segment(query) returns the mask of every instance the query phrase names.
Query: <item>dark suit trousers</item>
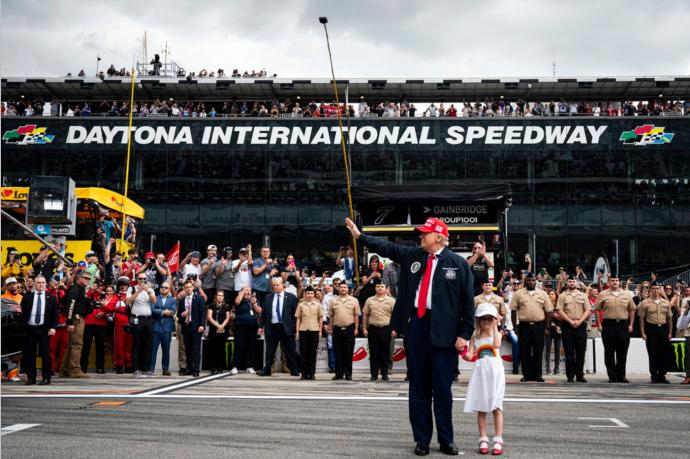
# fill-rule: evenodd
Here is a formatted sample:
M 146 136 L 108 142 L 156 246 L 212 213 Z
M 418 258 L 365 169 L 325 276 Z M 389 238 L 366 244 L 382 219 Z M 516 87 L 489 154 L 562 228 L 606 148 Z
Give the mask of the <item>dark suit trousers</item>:
M 569 323 L 563 322 L 561 326 L 563 343 L 565 354 L 565 365 L 567 378 L 570 379 L 577 377 L 581 379 L 584 375 L 584 363 L 586 347 L 587 333 L 587 323 L 583 322 L 580 326 L 576 328 L 572 327 Z
M 182 329 L 185 348 L 187 370 L 198 374 L 200 370 L 201 354 L 201 348 L 202 334 L 198 333 L 196 329 L 190 324 L 188 325 L 182 325 Z
M 664 379 L 666 371 L 667 354 L 670 347 L 668 337 L 668 325 L 665 324 L 660 326 L 644 323 L 647 339 L 645 343 L 647 349 L 649 361 L 649 369 L 652 380 Z
M 630 340 L 628 325 L 628 320 L 603 319 L 602 341 L 604 346 L 604 359 L 609 379 L 616 380 L 625 379 L 626 375 L 627 354 Z
M 520 322 L 518 326 L 518 339 L 519 337 L 523 376 L 528 380 L 535 380 L 542 377 L 542 363 L 543 351 L 545 339 L 545 321 L 537 322 Z
M 99 325 L 90 324 L 85 326 L 82 351 L 80 360 L 82 371 L 87 372 L 92 341 L 95 339 L 96 355 L 96 369 L 104 369 L 105 361 L 105 340 L 107 328 L 108 327 Z
M 315 375 L 317 351 L 319 342 L 319 331 L 301 331 L 299 335 L 301 371 L 303 377 L 310 377 Z
M 333 326 L 333 344 L 336 356 L 336 362 L 335 377 L 338 378 L 345 376 L 352 377 L 352 361 L 355 343 L 354 328 L 354 324 L 347 327 L 343 327 Z
M 135 371 L 139 371 L 146 372 L 150 371 L 150 358 L 153 334 L 152 331 L 152 316 L 142 316 L 138 318 L 138 325 L 131 325 L 132 333 L 132 366 Z
M 212 354 L 211 365 L 211 370 L 225 370 L 227 361 L 226 356 L 226 345 L 228 336 L 228 332 L 220 333 L 209 331 L 209 343 Z
M 455 373 L 455 357 L 457 353 L 454 347 L 443 348 L 435 347 L 431 344 L 431 313 L 427 312 L 423 319 L 419 319 L 415 314 L 411 319 L 409 334 L 408 370 L 409 374 L 409 415 L 413 433 L 414 441 L 426 444 L 431 442 L 433 431 L 432 406 L 433 399 L 433 418 L 435 419 L 439 443 L 446 444 L 453 442 L 452 407 L 453 403 L 451 387 Z
M 48 329 L 46 325 L 36 326 L 26 325 L 25 330 L 23 354 L 23 363 L 28 379 L 35 381 L 37 376 L 36 361 L 36 348 L 37 344 L 42 360 L 42 376 L 45 381 L 51 379 L 51 367 L 50 346 L 48 334 Z
M 367 328 L 370 357 L 370 375 L 377 378 L 380 370 L 382 376 L 387 376 L 388 372 L 388 368 L 391 338 L 389 326 L 375 326 L 371 325 Z
M 264 371 L 271 373 L 275 355 L 279 342 L 280 344 L 282 353 L 284 354 L 288 369 L 292 372 L 297 372 L 298 370 L 295 348 L 295 339 L 293 335 L 287 335 L 282 324 L 278 323 L 269 325 L 272 329 L 266 338 L 266 349 Z

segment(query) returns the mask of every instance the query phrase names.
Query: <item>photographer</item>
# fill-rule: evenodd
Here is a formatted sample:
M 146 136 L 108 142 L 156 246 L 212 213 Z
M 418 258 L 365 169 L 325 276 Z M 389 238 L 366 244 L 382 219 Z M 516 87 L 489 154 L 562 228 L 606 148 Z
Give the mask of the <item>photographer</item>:
M 144 372 L 149 372 L 150 356 L 153 335 L 152 320 L 152 313 L 156 300 L 154 292 L 152 288 L 148 283 L 148 277 L 143 273 L 137 275 L 137 284 L 132 293 L 125 299 L 125 303 L 130 306 L 129 322 L 132 332 L 133 339 L 132 350 L 132 366 L 134 370 L 134 377 L 141 377 Z
M 271 257 L 270 259 L 271 252 L 269 246 L 263 246 L 261 249 L 261 257 L 253 262 L 252 273 L 253 277 L 252 284 L 253 290 L 256 295 L 258 303 L 262 304 L 266 295 L 271 292 L 271 278 L 279 274 L 278 265 Z
M 216 291 L 224 291 L 225 301 L 229 304 L 233 304 L 236 296 L 234 288 L 235 284 L 235 274 L 232 268 L 233 249 L 229 247 L 225 247 L 223 250 L 223 254 L 220 259 L 215 264 L 214 269 L 216 280 Z
M 121 374 L 126 371 L 131 372 L 131 365 L 132 336 L 130 332 L 129 323 L 128 308 L 125 302 L 130 290 L 130 280 L 127 276 L 122 276 L 117 279 L 116 301 L 113 312 L 114 331 L 113 344 L 113 362 L 116 374 Z
M 347 283 L 349 288 L 354 288 L 355 284 L 354 282 L 355 266 L 354 253 L 353 249 L 349 246 L 341 246 L 338 257 L 336 261 L 337 265 L 343 268 L 346 283 Z
M 10 277 L 19 278 L 24 277 L 24 275 L 26 268 L 23 264 L 20 257 L 18 255 L 18 251 L 13 250 L 8 253 L 8 261 L 3 265 L 2 270 L 2 281 Z
M 240 292 L 244 286 L 248 286 L 251 290 L 252 282 L 251 269 L 253 265 L 251 250 L 251 245 L 247 245 L 239 250 L 239 259 L 233 261 L 232 265 L 232 269 L 235 274 L 235 278 L 234 280 L 236 292 Z
M 475 242 L 472 251 L 472 255 L 467 258 L 467 261 L 471 268 L 474 276 L 474 296 L 480 295 L 482 292 L 482 285 L 488 281 L 488 269 L 494 267 L 494 264 L 489 257 L 487 257 L 485 244 L 482 242 Z
M 195 279 L 199 279 L 201 276 L 200 252 L 196 251 L 190 251 L 187 255 L 180 263 L 181 271 L 182 275 L 182 279 L 188 279 L 191 274 L 196 275 Z
M 153 288 L 155 294 L 157 295 L 163 282 L 170 280 L 171 274 L 164 254 L 160 254 L 156 255 L 152 252 L 147 252 L 145 255 L 145 262 L 137 271 L 137 275 L 142 273 L 146 275 L 148 280 L 148 284 Z
M 110 285 L 105 290 L 102 281 L 96 281 L 86 295 L 94 301 L 94 308 L 92 312 L 85 317 L 85 327 L 81 357 L 81 368 L 84 373 L 87 373 L 92 340 L 95 340 L 96 350 L 96 372 L 99 374 L 105 374 L 105 340 L 108 322 L 107 321 L 107 315 L 113 312 L 117 298 L 114 294 L 114 288 Z
M 61 365 L 60 375 L 64 377 L 83 378 L 88 378 L 90 377 L 81 370 L 81 354 L 83 343 L 83 339 L 85 324 L 84 318 L 92 311 L 92 305 L 91 300 L 86 297 L 86 288 L 89 284 L 91 279 L 91 274 L 84 270 L 85 266 L 75 268 L 74 275 L 78 276 L 75 283 L 71 286 L 67 294 L 66 305 L 66 317 L 67 329 L 69 333 L 69 344 Z
M 215 295 L 216 283 L 216 279 L 214 269 L 217 259 L 217 247 L 212 244 L 207 247 L 207 257 L 200 262 L 201 269 L 200 278 L 202 287 L 209 299 L 213 299 Z

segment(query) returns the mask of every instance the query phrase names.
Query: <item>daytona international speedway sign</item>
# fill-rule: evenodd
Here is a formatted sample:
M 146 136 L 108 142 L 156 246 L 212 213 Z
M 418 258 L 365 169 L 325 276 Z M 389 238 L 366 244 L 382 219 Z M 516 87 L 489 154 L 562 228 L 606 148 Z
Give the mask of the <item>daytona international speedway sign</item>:
M 669 145 L 673 139 L 679 140 L 677 131 L 687 131 L 678 124 L 688 121 L 681 119 L 652 123 L 649 119 L 641 123 L 639 118 L 577 119 L 527 119 L 455 118 L 433 119 L 424 118 L 393 120 L 352 120 L 350 126 L 343 127 L 346 142 L 352 145 L 375 147 L 396 146 L 420 149 L 436 146 L 478 148 L 526 146 L 533 147 L 557 145 L 582 146 L 616 145 L 637 147 L 642 146 Z M 210 118 L 200 119 L 137 119 L 132 128 L 132 143 L 146 149 L 176 145 L 183 146 L 193 145 L 208 148 L 227 146 L 269 149 L 288 146 L 313 147 L 341 144 L 341 133 L 335 119 L 234 119 Z M 123 119 L 93 118 L 80 119 L 50 118 L 34 119 L 31 124 L 19 123 L 17 118 L 4 120 L 3 139 L 5 146 L 30 146 L 48 149 L 58 146 L 89 147 L 99 145 L 127 145 L 128 128 Z

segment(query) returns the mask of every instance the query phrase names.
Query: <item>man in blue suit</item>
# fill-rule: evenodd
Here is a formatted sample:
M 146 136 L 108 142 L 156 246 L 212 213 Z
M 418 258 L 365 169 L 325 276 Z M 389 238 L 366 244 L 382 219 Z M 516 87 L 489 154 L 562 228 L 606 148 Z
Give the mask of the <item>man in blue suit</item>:
M 457 363 L 457 352 L 464 349 L 474 330 L 473 274 L 466 260 L 448 249 L 448 228 L 444 222 L 436 218 L 429 218 L 424 225 L 416 228 L 420 238 L 420 247 L 407 247 L 361 233 L 355 224 L 350 219 L 346 219 L 346 226 L 355 238 L 359 239 L 373 251 L 400 264 L 400 275 L 397 298 L 391 321 L 392 334 L 403 333 L 409 338 L 408 366 L 409 370 L 409 413 L 415 444 L 414 452 L 418 455 L 428 455 L 433 431 L 432 405 L 441 452 L 448 455 L 458 455 L 458 450 L 453 441 L 452 408 L 452 395 L 451 388 Z
M 205 302 L 201 296 L 194 292 L 195 287 L 193 282 L 189 279 L 184 282 L 184 291 L 185 295 L 179 300 L 177 312 L 180 318 L 186 353 L 187 369 L 187 374 L 195 377 L 199 376 L 201 356 L 201 345 L 202 335 L 205 328 L 206 312 Z
M 163 376 L 172 376 L 169 370 L 170 352 L 170 346 L 172 334 L 175 330 L 175 314 L 177 310 L 177 302 L 171 293 L 170 288 L 170 282 L 164 281 L 159 288 L 160 293 L 156 297 L 156 302 L 152 310 L 153 320 L 153 341 L 150 368 L 150 374 L 154 374 L 159 344 L 162 348 L 162 372 Z
M 285 356 L 286 362 L 292 376 L 299 376 L 295 347 L 296 320 L 295 315 L 297 304 L 297 296 L 285 291 L 284 280 L 280 277 L 273 277 L 272 282 L 272 288 L 273 292 L 266 295 L 262 304 L 263 314 L 263 326 L 266 349 L 264 369 L 256 374 L 260 376 L 270 376 L 274 358 L 279 342 L 282 351 Z
M 51 336 L 55 335 L 58 317 L 58 308 L 55 297 L 46 293 L 46 278 L 39 274 L 34 280 L 34 291 L 23 296 L 20 304 L 25 328 L 23 354 L 24 367 L 27 377 L 26 385 L 36 384 L 36 348 L 37 344 L 42 360 L 42 380 L 38 385 L 49 385 L 51 380 L 51 362 L 49 341 Z

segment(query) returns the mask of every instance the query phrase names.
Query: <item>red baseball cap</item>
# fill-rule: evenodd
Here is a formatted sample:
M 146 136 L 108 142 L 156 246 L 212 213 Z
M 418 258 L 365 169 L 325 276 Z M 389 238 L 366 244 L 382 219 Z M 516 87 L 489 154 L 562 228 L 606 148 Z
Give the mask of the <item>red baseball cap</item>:
M 437 218 L 433 217 L 429 217 L 426 221 L 424 225 L 415 228 L 415 231 L 425 233 L 435 232 L 449 238 L 448 226 L 443 221 Z
M 145 259 L 155 259 L 156 257 L 155 253 L 153 252 L 147 252 L 145 255 Z

